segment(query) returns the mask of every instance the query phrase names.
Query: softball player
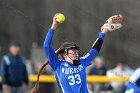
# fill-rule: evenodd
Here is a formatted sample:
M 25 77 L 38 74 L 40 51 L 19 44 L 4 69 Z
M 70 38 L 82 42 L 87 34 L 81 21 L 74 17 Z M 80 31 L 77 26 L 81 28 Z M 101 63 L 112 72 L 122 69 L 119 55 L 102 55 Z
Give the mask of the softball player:
M 127 88 L 125 93 L 140 93 L 140 68 L 138 68 L 133 74 L 130 78 L 128 83 Z
M 116 15 L 109 18 L 106 22 L 101 28 L 101 32 L 99 32 L 99 36 L 98 37 L 94 43 L 90 50 L 85 56 L 81 57 L 79 57 L 79 53 L 80 47 L 76 44 L 73 42 L 67 42 L 63 43 L 57 51 L 54 50 L 52 46 L 52 42 L 54 33 L 59 24 L 56 20 L 57 16 L 56 17 L 57 13 L 53 18 L 53 22 L 51 28 L 49 28 L 49 29 L 44 42 L 44 50 L 47 58 L 50 65 L 54 71 L 55 77 L 57 81 L 58 86 L 62 93 L 89 93 L 87 86 L 86 69 L 86 67 L 90 65 L 92 61 L 98 54 L 102 45 L 106 34 L 109 32 L 115 31 L 117 29 L 121 28 L 122 25 L 121 24 L 123 19 L 121 15 Z M 36 86 L 33 90 L 32 93 L 34 93 L 35 89 L 37 89 L 38 85 L 38 80 Z M 46 62 L 42 67 L 41 69 L 43 69 L 48 63 Z M 39 74 L 40 76 L 40 73 Z M 39 76 L 38 77 L 39 79 Z

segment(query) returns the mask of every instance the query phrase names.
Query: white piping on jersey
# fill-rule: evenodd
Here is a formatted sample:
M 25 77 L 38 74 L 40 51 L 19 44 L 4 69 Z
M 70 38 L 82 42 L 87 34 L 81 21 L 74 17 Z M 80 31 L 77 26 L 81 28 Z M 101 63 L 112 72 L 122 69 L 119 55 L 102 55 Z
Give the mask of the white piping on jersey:
M 80 58 L 83 59 L 85 59 L 89 56 L 91 55 L 88 53 L 84 56 Z
M 60 79 L 57 72 L 58 81 L 60 82 L 61 89 L 62 87 L 62 92 L 65 93 L 61 83 Z
M 10 65 L 10 60 L 8 56 L 4 56 L 4 59 L 7 65 Z
M 93 45 L 92 46 L 92 47 L 95 46 L 96 42 L 97 44 L 98 39 L 99 38 L 97 38 Z

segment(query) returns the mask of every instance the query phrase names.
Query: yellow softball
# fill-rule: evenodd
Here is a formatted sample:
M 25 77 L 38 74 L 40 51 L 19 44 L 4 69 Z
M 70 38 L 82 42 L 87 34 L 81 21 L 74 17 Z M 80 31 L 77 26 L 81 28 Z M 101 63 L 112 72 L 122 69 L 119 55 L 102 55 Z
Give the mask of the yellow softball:
M 65 20 L 65 16 L 63 14 L 59 13 L 60 14 L 56 15 L 56 21 L 59 23 L 63 23 Z

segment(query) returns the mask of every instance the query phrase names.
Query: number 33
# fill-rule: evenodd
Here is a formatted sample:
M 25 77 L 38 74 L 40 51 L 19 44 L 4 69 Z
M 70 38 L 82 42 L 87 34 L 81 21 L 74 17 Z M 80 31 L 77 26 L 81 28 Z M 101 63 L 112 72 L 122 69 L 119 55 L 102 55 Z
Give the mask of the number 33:
M 76 76 L 70 76 L 67 78 L 71 80 L 70 81 L 69 84 L 72 85 L 74 85 L 76 82 L 76 84 L 80 84 L 81 82 L 81 78 L 79 74 L 74 75 Z M 75 79 L 76 79 L 76 80 L 75 81 Z

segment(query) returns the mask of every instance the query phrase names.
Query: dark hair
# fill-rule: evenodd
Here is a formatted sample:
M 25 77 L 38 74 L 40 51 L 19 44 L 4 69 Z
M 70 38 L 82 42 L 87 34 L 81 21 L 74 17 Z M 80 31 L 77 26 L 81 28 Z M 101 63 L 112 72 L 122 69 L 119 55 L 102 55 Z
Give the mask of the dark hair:
M 13 46 L 20 47 L 21 47 L 21 44 L 19 42 L 15 41 L 11 41 L 9 44 L 9 47 Z
M 118 66 L 120 63 L 122 65 L 126 65 L 126 62 L 124 61 L 120 61 L 122 62 L 118 62 Z
M 71 49 L 75 49 L 80 50 L 80 47 L 75 44 L 77 43 L 71 42 L 67 42 L 63 43 L 60 47 L 61 48 L 59 48 L 55 51 L 58 56 L 60 59 L 64 59 L 63 56 L 63 55 L 66 51 L 67 49 L 67 51 Z M 39 87 L 39 79 L 40 75 L 43 70 L 45 66 L 49 64 L 49 61 L 46 61 L 42 66 L 39 71 L 39 72 L 37 76 L 37 80 L 35 86 L 32 88 L 31 93 L 35 93 L 36 91 Z

